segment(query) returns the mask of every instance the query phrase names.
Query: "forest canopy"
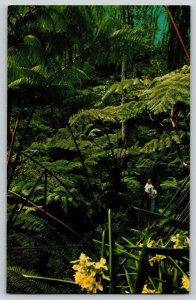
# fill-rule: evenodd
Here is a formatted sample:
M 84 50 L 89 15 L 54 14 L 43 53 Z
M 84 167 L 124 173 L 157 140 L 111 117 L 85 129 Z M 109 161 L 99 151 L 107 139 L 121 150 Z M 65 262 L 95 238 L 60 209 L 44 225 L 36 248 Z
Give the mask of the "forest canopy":
M 189 254 L 189 205 L 190 99 L 190 6 L 75 6 L 47 5 L 43 6 L 19 5 L 8 7 L 8 54 L 7 177 L 8 193 L 7 216 L 7 292 L 18 294 L 122 293 L 156 293 L 167 294 L 186 293 L 190 291 Z

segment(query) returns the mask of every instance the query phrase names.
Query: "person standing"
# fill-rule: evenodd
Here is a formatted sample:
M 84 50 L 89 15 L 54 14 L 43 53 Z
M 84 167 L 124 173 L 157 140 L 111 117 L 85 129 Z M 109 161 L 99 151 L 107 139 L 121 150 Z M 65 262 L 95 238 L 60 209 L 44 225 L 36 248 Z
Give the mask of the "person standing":
M 153 185 L 152 184 L 152 180 L 150 179 L 149 178 L 144 188 L 144 192 L 141 205 L 141 208 L 144 208 L 146 202 L 146 209 L 149 209 L 150 207 L 150 202 L 152 189 Z

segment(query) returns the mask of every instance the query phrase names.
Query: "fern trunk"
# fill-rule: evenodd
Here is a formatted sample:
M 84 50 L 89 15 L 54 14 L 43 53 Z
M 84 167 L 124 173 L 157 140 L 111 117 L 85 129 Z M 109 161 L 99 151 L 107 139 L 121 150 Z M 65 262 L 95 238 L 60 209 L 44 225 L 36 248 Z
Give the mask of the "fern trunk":
M 125 147 L 127 143 L 127 122 L 125 121 L 123 122 L 122 123 L 122 147 Z M 125 80 L 126 78 L 126 74 L 127 62 L 125 58 L 124 59 L 122 63 L 121 70 L 121 82 Z M 124 90 L 122 93 L 121 104 L 127 103 L 126 102 L 126 94 Z

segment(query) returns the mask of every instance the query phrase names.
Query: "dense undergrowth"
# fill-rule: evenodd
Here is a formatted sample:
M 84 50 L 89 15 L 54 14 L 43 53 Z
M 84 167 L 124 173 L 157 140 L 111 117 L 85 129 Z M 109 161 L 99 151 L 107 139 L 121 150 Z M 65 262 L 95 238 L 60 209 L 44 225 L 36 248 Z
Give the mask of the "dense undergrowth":
M 172 65 L 169 47 L 173 32 L 164 7 L 113 6 L 10 6 L 8 13 L 8 145 L 7 264 L 7 293 L 39 293 L 44 294 L 91 293 L 189 293 L 189 165 L 190 68 L 186 59 L 179 55 L 179 60 Z M 151 178 L 158 192 L 155 213 L 140 207 L 147 178 Z M 182 15 L 188 19 L 187 7 L 170 8 L 175 13 L 176 21 L 180 28 Z M 164 19 L 165 28 L 159 27 L 157 21 L 160 17 Z M 188 42 L 189 28 L 187 24 L 183 36 Z M 151 20 L 148 25 L 141 23 L 145 15 Z

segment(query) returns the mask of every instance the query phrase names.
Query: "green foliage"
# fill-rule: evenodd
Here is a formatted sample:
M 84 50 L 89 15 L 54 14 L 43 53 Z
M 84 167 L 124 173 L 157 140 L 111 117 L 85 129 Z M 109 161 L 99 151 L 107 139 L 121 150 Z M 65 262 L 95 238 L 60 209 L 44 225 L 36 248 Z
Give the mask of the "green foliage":
M 8 182 L 9 187 L 7 212 L 8 228 L 8 292 L 33 294 L 82 293 L 73 280 L 73 272 L 69 262 L 86 252 L 95 262 L 101 256 L 109 262 L 110 281 L 103 282 L 105 292 L 120 293 L 157 293 L 183 293 L 187 290 L 181 286 L 182 275 L 189 277 L 187 231 L 189 224 L 189 139 L 190 67 L 186 65 L 171 72 L 167 66 L 167 46 L 169 22 L 162 6 L 10 6 L 8 12 Z M 145 183 L 150 177 L 158 192 L 155 213 L 140 208 Z M 164 19 L 164 27 L 159 25 Z

